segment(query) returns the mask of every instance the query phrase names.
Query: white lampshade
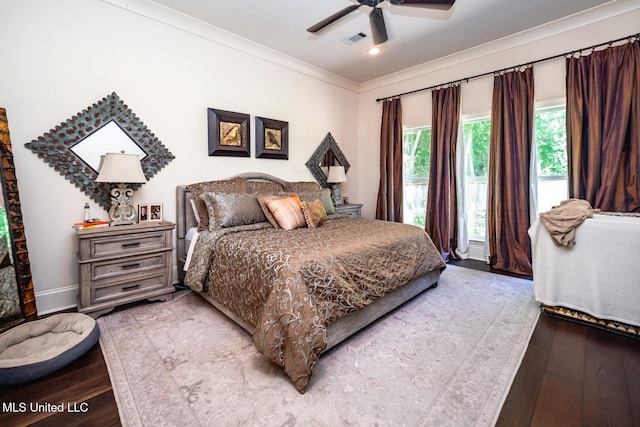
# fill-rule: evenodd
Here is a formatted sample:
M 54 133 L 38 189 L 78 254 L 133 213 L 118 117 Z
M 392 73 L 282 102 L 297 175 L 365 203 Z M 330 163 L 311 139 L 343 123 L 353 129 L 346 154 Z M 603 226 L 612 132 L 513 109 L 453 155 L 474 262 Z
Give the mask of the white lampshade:
M 328 183 L 338 183 L 345 182 L 347 181 L 344 166 L 330 166 L 328 175 L 327 180 Z
M 101 157 L 99 172 L 96 182 L 121 183 L 146 183 L 146 179 L 140 161 L 140 156 L 137 154 L 115 153 L 107 153 Z

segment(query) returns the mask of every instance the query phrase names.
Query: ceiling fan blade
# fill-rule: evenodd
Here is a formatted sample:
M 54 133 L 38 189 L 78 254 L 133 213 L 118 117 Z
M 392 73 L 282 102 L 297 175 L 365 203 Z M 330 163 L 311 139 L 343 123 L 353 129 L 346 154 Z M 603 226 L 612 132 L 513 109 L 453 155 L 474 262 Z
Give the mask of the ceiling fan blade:
M 444 10 L 448 10 L 452 7 L 456 0 L 390 0 L 390 3 L 394 5 L 403 6 L 418 7 L 436 9 Z
M 369 15 L 372 33 L 373 40 L 375 45 L 381 44 L 387 41 L 388 37 L 386 27 L 382 10 L 376 7 L 372 9 Z
M 327 26 L 337 21 L 343 17 L 358 9 L 362 5 L 361 4 L 353 5 L 349 6 L 334 14 L 312 26 L 306 30 L 311 33 L 315 33 L 321 30 Z

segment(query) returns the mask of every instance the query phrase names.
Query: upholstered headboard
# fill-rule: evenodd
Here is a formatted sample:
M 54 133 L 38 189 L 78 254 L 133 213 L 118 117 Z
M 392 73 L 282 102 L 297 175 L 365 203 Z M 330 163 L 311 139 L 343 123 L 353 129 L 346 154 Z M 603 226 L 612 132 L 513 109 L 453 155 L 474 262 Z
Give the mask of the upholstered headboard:
M 190 228 L 197 227 L 197 221 L 192 209 L 191 202 L 192 196 L 187 185 L 180 185 L 176 187 L 176 213 L 177 257 L 178 279 L 182 282 L 185 274 L 184 269 L 184 265 L 188 249 L 185 243 L 185 238 L 187 233 Z M 277 177 L 268 174 L 257 172 L 249 172 L 235 175 L 224 180 L 230 180 L 237 177 L 240 177 L 250 182 L 267 182 L 276 184 L 280 190 L 284 190 L 293 185 L 295 188 L 295 183 L 290 183 Z

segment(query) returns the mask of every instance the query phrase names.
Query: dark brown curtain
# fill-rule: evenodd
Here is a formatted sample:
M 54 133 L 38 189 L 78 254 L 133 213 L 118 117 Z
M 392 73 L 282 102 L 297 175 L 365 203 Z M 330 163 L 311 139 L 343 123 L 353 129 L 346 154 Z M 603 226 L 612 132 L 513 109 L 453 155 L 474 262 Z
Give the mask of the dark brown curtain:
M 490 137 L 488 185 L 487 222 L 490 264 L 495 268 L 527 275 L 532 275 L 530 239 L 527 232 L 530 225 L 530 157 L 532 146 L 534 119 L 534 88 L 533 69 L 528 67 L 523 71 L 515 71 L 496 76 L 494 80 Z
M 380 178 L 376 210 L 376 219 L 398 222 L 402 222 L 403 190 L 402 161 L 402 136 L 403 132 L 402 123 L 402 110 L 400 98 L 383 101 L 380 143 Z
M 432 125 L 430 170 L 425 228 L 446 261 L 450 256 L 455 257 L 455 250 L 458 244 L 457 198 L 456 179 L 456 151 L 460 112 L 460 85 L 432 91 Z
M 593 207 L 607 211 L 628 212 L 640 212 L 640 42 L 637 41 L 610 48 L 577 58 L 568 58 L 566 62 L 567 114 L 567 133 L 569 197 L 588 200 Z

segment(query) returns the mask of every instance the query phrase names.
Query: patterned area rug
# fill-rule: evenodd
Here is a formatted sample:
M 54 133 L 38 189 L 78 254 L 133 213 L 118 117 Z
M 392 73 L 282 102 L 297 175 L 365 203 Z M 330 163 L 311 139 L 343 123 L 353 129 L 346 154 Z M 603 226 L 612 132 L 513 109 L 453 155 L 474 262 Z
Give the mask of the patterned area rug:
M 100 341 L 109 370 L 123 425 L 128 426 L 334 426 L 339 425 L 420 426 L 493 426 L 539 316 L 539 307 L 533 298 L 533 282 L 448 265 L 435 289 L 428 290 L 320 357 L 306 394 L 299 394 L 282 371 L 255 351 L 251 336 L 192 292 L 184 292 L 170 302 L 144 304 L 111 313 L 98 319 L 101 332 Z

